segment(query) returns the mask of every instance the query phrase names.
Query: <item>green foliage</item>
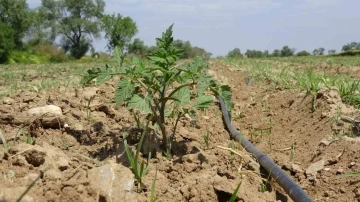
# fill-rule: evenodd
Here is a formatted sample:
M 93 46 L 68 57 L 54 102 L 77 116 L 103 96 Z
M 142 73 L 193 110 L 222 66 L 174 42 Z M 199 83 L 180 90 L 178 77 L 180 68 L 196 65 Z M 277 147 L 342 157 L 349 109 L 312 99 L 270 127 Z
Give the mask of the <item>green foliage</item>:
M 148 172 L 150 168 L 149 160 L 150 160 L 151 153 L 149 154 L 146 166 L 145 166 L 144 162 L 139 163 L 139 153 L 145 136 L 147 131 L 149 122 L 148 122 L 142 134 L 136 150 L 136 154 L 134 156 L 133 154 L 130 150 L 125 136 L 123 137 L 124 141 L 125 153 L 126 151 L 127 158 L 130 163 L 131 169 L 135 177 L 138 181 L 138 190 L 139 192 L 142 188 L 143 182 L 142 184 L 142 179 Z
M 30 17 L 32 22 L 27 34 L 27 45 L 31 47 L 41 44 L 53 44 L 57 36 L 56 29 L 47 29 L 52 26 L 51 21 L 47 20 L 47 11 L 45 8 L 41 7 L 40 8 L 36 8 L 31 10 Z
M 102 27 L 105 32 L 105 37 L 108 41 L 108 42 L 107 46 L 109 50 L 113 50 L 116 47 L 120 47 L 121 49 L 125 49 L 129 44 L 132 38 L 138 31 L 136 24 L 130 17 L 124 17 L 119 14 L 118 13 L 116 17 L 114 13 L 111 15 L 107 14 L 102 17 Z
M 281 51 L 279 49 L 275 49 L 272 54 L 273 57 L 280 57 L 281 55 Z
M 11 64 L 41 64 L 48 63 L 50 58 L 48 56 L 40 54 L 35 52 L 27 51 L 21 51 L 15 50 L 17 51 L 12 51 L 9 57 L 8 63 Z
M 143 57 L 147 54 L 148 48 L 144 43 L 143 41 L 138 38 L 135 38 L 132 43 L 131 42 L 128 46 L 128 50 L 127 48 L 129 54 L 132 54 Z
M 313 55 L 324 55 L 324 53 L 325 49 L 323 48 L 317 48 L 319 49 L 315 49 L 313 52 Z
M 248 58 L 260 58 L 265 57 L 265 55 L 262 51 L 256 50 L 247 50 L 245 54 Z
M 12 28 L 6 24 L 0 21 L 0 64 L 3 63 L 7 62 L 9 58 L 9 56 L 11 52 L 15 47 L 14 36 L 14 32 Z
M 331 55 L 335 54 L 336 52 L 336 50 L 334 49 L 330 49 L 332 50 L 328 50 L 328 54 Z
M 291 49 L 287 46 L 284 46 L 280 52 L 280 55 L 283 57 L 293 56 L 295 51 L 295 49 Z
M 349 43 L 345 45 L 342 47 L 342 51 L 347 52 L 347 51 L 356 50 L 360 50 L 360 43 L 356 42 L 352 42 L 350 43 Z
M 242 183 L 242 180 L 237 186 L 232 195 L 229 201 L 230 202 L 235 202 L 235 201 L 237 198 L 237 194 L 240 187 Z
M 308 52 L 304 50 L 299 52 L 295 55 L 298 56 L 308 56 L 312 55 Z
M 150 202 L 156 202 L 155 186 L 156 184 L 157 171 L 157 169 L 155 172 L 155 176 L 153 181 L 152 184 L 151 189 Z
M 0 3 L 0 22 L 4 23 L 11 27 L 13 31 L 13 35 L 12 39 L 13 39 L 17 49 L 21 49 L 23 45 L 23 41 L 22 41 L 26 33 L 32 22 L 31 21 L 30 14 L 30 10 L 25 0 L 1 0 Z
M 227 58 L 237 58 L 242 57 L 242 56 L 241 52 L 239 48 L 236 48 L 234 49 L 227 54 Z
M 66 53 L 68 50 L 74 58 L 78 59 L 85 55 L 91 46 L 91 41 L 89 37 L 94 37 L 96 38 L 100 37 L 101 25 L 100 19 L 104 11 L 105 4 L 103 0 L 42 0 L 42 4 L 40 8 L 42 13 L 45 17 L 44 22 L 52 32 L 62 36 L 61 44 Z
M 38 44 L 33 48 L 35 52 L 41 55 L 44 55 L 49 58 L 48 61 L 48 62 L 52 62 L 56 63 L 63 62 L 67 61 L 68 59 L 67 55 L 66 55 L 64 50 L 54 45 L 50 44 Z
M 176 63 L 181 57 L 183 51 L 174 47 L 172 33 L 172 25 L 163 33 L 161 38 L 157 38 L 157 50 L 147 56 L 152 64 L 148 67 L 141 59 L 134 58 L 131 66 L 122 66 L 123 55 L 120 48 L 115 49 L 115 57 L 119 62 L 119 68 L 112 68 L 107 65 L 105 69 L 95 68 L 89 70 L 87 75 L 83 78 L 82 83 L 85 84 L 97 77 L 97 84 L 101 84 L 115 75 L 119 75 L 123 76 L 117 87 L 115 94 L 117 105 L 125 104 L 128 109 L 137 110 L 144 114 L 153 116 L 163 136 L 163 146 L 169 154 L 168 132 L 165 126 L 166 120 L 166 111 L 171 111 L 171 114 L 175 114 L 182 116 L 197 109 L 206 108 L 214 101 L 214 96 L 208 95 L 207 88 L 215 95 L 220 95 L 224 100 L 229 110 L 232 110 L 233 106 L 231 99 L 231 91 L 230 86 L 220 84 L 214 81 L 210 76 L 206 76 L 206 71 L 208 67 L 207 62 L 201 58 L 196 58 L 190 62 L 177 66 Z
M 360 50 L 348 50 L 348 51 L 335 54 L 332 55 L 334 56 L 360 56 Z

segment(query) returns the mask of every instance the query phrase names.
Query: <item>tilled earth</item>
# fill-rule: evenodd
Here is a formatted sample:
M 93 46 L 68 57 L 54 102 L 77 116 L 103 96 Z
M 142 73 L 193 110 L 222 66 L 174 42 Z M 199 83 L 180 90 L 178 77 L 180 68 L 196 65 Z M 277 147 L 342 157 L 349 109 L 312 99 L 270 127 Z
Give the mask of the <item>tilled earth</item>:
M 218 103 L 214 103 L 206 113 L 198 111 L 197 122 L 191 122 L 185 118 L 180 120 L 172 148 L 172 159 L 165 157 L 159 148 L 159 141 L 157 137 L 146 138 L 143 152 L 152 151 L 153 156 L 150 160 L 150 170 L 143 180 L 145 187 L 139 192 L 124 151 L 123 134 L 127 133 L 127 142 L 135 147 L 138 142 L 140 133 L 132 114 L 123 107 L 116 108 L 113 100 L 116 81 L 111 81 L 99 87 L 88 87 L 84 88 L 64 87 L 37 92 L 33 91 L 19 92 L 2 100 L 0 107 L 0 128 L 7 143 L 7 148 L 3 143 L 0 148 L 0 201 L 14 201 L 35 181 L 29 192 L 23 197 L 23 201 L 149 201 L 151 185 L 157 171 L 155 191 L 158 201 L 228 201 L 236 187 L 241 182 L 237 201 L 292 201 L 275 181 L 260 169 L 255 159 L 241 148 L 237 143 L 233 144 L 242 157 L 220 147 L 229 148 L 232 142 L 228 133 L 224 127 Z M 351 124 L 341 121 L 340 114 L 356 118 L 358 111 L 342 103 L 336 89 L 322 90 L 317 94 L 316 111 L 312 112 L 310 106 L 312 99 L 309 97 L 302 101 L 305 93 L 272 85 L 270 81 L 250 82 L 244 71 L 216 62 L 211 64 L 211 74 L 219 80 L 232 86 L 235 108 L 232 113 L 232 121 L 239 131 L 262 151 L 268 155 L 309 194 L 314 201 L 360 201 L 360 186 L 358 177 L 340 177 L 345 173 L 359 171 L 360 161 L 359 142 L 357 138 L 344 136 L 351 131 Z M 41 107 L 53 104 L 51 112 L 34 112 L 34 108 Z M 205 144 L 203 137 L 209 135 L 209 145 Z M 174 123 L 170 120 L 169 127 Z

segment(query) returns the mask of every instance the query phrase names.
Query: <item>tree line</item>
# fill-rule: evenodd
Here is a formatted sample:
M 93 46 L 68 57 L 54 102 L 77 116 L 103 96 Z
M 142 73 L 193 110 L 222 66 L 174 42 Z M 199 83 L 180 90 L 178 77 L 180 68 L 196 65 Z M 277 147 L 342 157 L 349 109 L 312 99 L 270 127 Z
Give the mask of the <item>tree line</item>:
M 41 0 L 41 5 L 31 10 L 25 0 L 0 0 L 0 63 L 6 62 L 13 50 L 17 50 L 22 51 L 36 48 L 45 52 L 54 52 L 53 55 L 62 53 L 68 55 L 74 59 L 79 59 L 89 52 L 93 55 L 97 54 L 93 46 L 94 39 L 100 39 L 102 31 L 105 33 L 106 45 L 109 52 L 117 46 L 128 51 L 128 53 L 133 54 L 145 55 L 156 49 L 156 46 L 147 47 L 140 39 L 131 40 L 139 32 L 136 23 L 132 18 L 123 16 L 120 14 L 104 14 L 105 4 L 104 0 Z M 183 58 L 198 56 L 210 57 L 212 55 L 203 49 L 198 47 L 192 47 L 189 41 L 175 40 L 174 42 L 177 47 L 185 50 Z
M 89 52 L 94 56 L 100 54 L 95 51 L 93 45 L 93 41 L 102 37 L 100 33 L 105 33 L 106 45 L 108 51 L 110 52 L 117 46 L 132 54 L 144 56 L 156 50 L 157 46 L 146 46 L 143 41 L 138 38 L 132 39 L 139 32 L 136 23 L 132 18 L 113 13 L 109 14 L 104 13 L 105 5 L 104 0 L 41 0 L 41 5 L 31 10 L 25 0 L 0 0 L 0 63 L 6 62 L 14 51 L 37 51 L 42 53 L 51 55 L 50 60 L 56 62 L 61 61 L 64 57 L 68 58 L 79 59 Z M 277 57 L 317 55 L 325 55 L 325 48 L 319 48 L 310 53 L 306 51 L 301 51 L 295 54 L 295 49 L 285 45 L 282 49 L 277 49 L 270 53 L 269 51 L 247 50 L 244 55 L 249 58 L 260 57 Z M 184 50 L 183 59 L 198 56 L 209 58 L 211 54 L 202 48 L 194 46 L 188 41 L 178 40 L 172 41 L 176 47 Z M 342 51 L 360 50 L 360 43 L 352 42 L 343 46 Z M 236 48 L 228 53 L 227 57 L 244 57 L 239 48 Z M 335 54 L 336 50 L 328 50 L 328 54 Z
M 288 46 L 282 46 L 284 47 L 280 50 L 281 49 L 276 49 L 271 53 L 270 54 L 268 50 L 263 51 L 257 50 L 250 50 L 248 49 L 243 55 L 241 52 L 239 48 L 234 48 L 233 50 L 229 51 L 226 57 L 230 58 L 241 57 L 253 58 L 274 57 L 279 57 L 300 56 L 306 56 L 315 55 L 313 56 L 321 55 L 325 55 L 325 48 L 320 48 L 314 49 L 312 53 L 310 53 L 307 51 L 303 50 L 296 53 L 296 49 L 295 48 L 291 48 Z M 347 52 L 353 51 L 360 50 L 360 42 L 352 42 L 347 44 L 342 47 L 342 51 Z M 336 50 L 332 49 L 331 49 L 329 50 L 328 51 L 328 55 L 332 55 L 336 54 Z M 347 54 L 350 55 L 357 55 L 355 54 Z

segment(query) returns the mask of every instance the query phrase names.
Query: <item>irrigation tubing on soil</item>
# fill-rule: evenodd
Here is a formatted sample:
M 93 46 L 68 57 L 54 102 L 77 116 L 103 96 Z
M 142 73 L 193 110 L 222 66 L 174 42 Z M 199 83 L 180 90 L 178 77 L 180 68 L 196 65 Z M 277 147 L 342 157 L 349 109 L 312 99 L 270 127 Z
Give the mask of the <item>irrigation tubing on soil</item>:
M 241 141 L 241 145 L 249 152 L 253 154 L 257 159 L 261 166 L 268 172 L 285 191 L 290 197 L 290 198 L 296 202 L 313 202 L 313 201 L 298 184 L 293 181 L 285 172 L 266 155 L 259 150 L 250 142 L 245 138 L 241 136 L 241 135 L 231 123 L 228 111 L 225 104 L 223 100 L 220 96 L 216 96 L 219 101 L 225 124 L 232 137 L 233 138 L 238 141 Z

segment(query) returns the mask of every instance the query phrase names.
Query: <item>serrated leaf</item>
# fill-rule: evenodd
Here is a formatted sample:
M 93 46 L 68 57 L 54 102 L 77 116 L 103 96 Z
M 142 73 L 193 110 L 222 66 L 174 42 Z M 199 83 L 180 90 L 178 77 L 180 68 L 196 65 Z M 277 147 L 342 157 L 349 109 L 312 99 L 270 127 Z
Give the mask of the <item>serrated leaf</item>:
M 197 91 L 198 95 L 199 95 L 203 94 L 210 85 L 211 83 L 212 78 L 210 77 L 202 77 L 197 84 Z
M 214 97 L 209 95 L 200 95 L 196 100 L 194 105 L 192 106 L 195 108 L 199 109 L 204 108 L 208 108 L 210 104 L 214 101 Z
M 118 83 L 117 88 L 115 92 L 115 98 L 116 104 L 117 106 L 121 105 L 121 104 L 132 96 L 134 92 L 135 88 L 135 87 L 134 83 L 130 80 L 126 79 L 123 79 Z
M 185 87 L 180 88 L 180 90 L 179 90 L 172 96 L 176 99 L 175 104 L 178 106 L 183 106 L 190 102 L 190 90 L 188 86 L 183 86 Z
M 114 70 L 112 69 L 107 65 L 106 64 L 106 68 L 98 73 L 98 76 L 96 78 L 96 84 L 99 85 L 103 84 L 104 83 L 112 78 L 114 74 Z
M 223 99 L 225 104 L 228 111 L 231 111 L 232 110 L 234 106 L 232 100 L 232 96 L 231 87 L 227 85 L 224 85 L 220 86 L 219 94 L 222 98 Z
M 102 70 L 100 68 L 94 67 L 91 69 L 87 70 L 87 74 L 84 76 L 83 77 L 80 82 L 82 86 L 86 85 L 87 84 L 94 79 L 100 74 Z
M 122 65 L 123 60 L 124 58 L 124 54 L 122 49 L 118 46 L 117 45 L 114 49 L 113 56 L 113 58 L 118 64 L 120 68 Z
M 130 109 L 136 109 L 140 111 L 141 113 L 146 114 L 152 113 L 151 112 L 150 102 L 151 100 L 147 97 L 136 95 L 135 95 L 128 101 L 127 108 Z

